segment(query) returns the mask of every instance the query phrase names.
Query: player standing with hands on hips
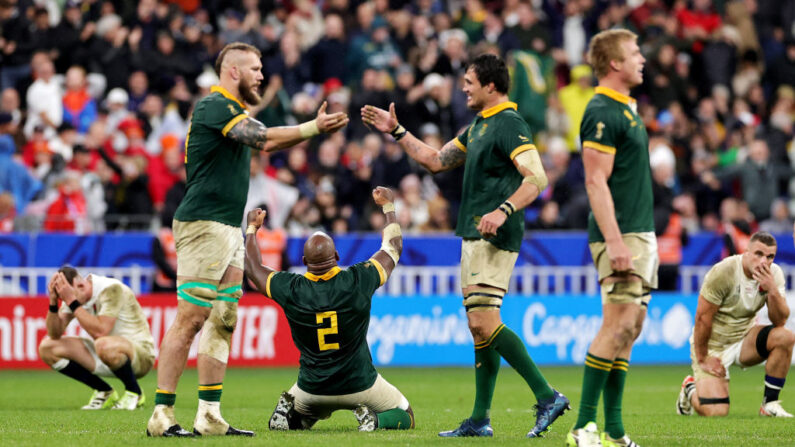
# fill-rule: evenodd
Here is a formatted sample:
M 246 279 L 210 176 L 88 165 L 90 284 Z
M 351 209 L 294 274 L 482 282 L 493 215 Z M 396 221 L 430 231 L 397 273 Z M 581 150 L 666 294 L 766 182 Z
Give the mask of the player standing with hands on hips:
M 177 256 L 177 317 L 161 343 L 155 408 L 146 428 L 149 436 L 238 435 L 253 436 L 253 432 L 233 428 L 220 415 L 220 402 L 230 345 L 237 318 L 237 303 L 242 293 L 244 246 L 240 225 L 248 193 L 251 149 L 273 151 L 287 148 L 321 133 L 335 132 L 347 124 L 348 118 L 345 113 L 325 114 L 326 104 L 321 105 L 316 119 L 297 126 L 269 128 L 248 115 L 247 106 L 260 103 L 258 89 L 263 78 L 260 52 L 252 45 L 232 42 L 223 48 L 215 62 L 221 85 L 212 87 L 210 94 L 198 102 L 194 109 L 185 145 L 185 158 L 187 177 L 186 194 L 175 214 L 173 227 Z M 174 417 L 175 391 L 186 362 L 190 346 L 200 329 L 197 364 L 199 379 L 199 402 L 193 433 L 183 430 Z
M 462 238 L 461 274 L 462 290 L 470 330 L 475 343 L 476 392 L 473 413 L 456 429 L 439 433 L 441 437 L 493 436 L 489 414 L 501 356 L 526 380 L 536 399 L 536 420 L 527 437 L 539 437 L 569 406 L 569 400 L 551 387 L 530 357 L 522 340 L 501 322 L 500 307 L 508 287 L 524 233 L 523 209 L 535 200 L 545 188 L 548 181 L 536 148 L 532 143 L 530 128 L 517 112 L 517 104 L 508 101 L 509 73 L 503 60 L 494 55 L 484 54 L 475 58 L 466 70 L 463 90 L 467 97 L 467 107 L 480 112 L 465 132 L 438 149 L 429 146 L 405 130 L 398 122 L 393 103 L 388 111 L 367 105 L 360 110 L 364 123 L 393 136 L 406 153 L 433 173 L 450 170 L 465 164 L 461 204 L 455 233 Z

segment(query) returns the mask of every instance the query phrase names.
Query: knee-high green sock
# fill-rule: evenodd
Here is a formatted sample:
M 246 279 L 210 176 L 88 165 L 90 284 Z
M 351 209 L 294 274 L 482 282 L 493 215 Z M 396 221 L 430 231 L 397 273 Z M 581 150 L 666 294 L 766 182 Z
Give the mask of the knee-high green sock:
M 394 408 L 377 414 L 378 421 L 377 429 L 395 429 L 399 430 L 410 429 L 412 424 L 412 419 L 410 414 L 406 411 L 399 408 Z
M 616 358 L 609 373 L 604 390 L 605 431 L 614 439 L 618 439 L 624 436 L 625 432 L 622 419 L 622 409 L 623 391 L 628 370 L 628 360 L 620 358 Z
M 611 360 L 600 358 L 588 353 L 585 360 L 585 367 L 582 390 L 582 395 L 579 410 L 578 419 L 573 429 L 578 429 L 583 427 L 589 422 L 595 422 L 596 418 L 598 402 L 603 390 L 612 366 L 613 361 Z
M 475 400 L 471 418 L 474 421 L 480 421 L 489 417 L 490 408 L 495 387 L 496 381 L 500 366 L 500 354 L 489 345 L 488 340 L 475 345 L 475 373 L 476 389 Z
M 539 401 L 550 398 L 555 394 L 540 371 L 532 360 L 524 344 L 518 336 L 503 324 L 497 328 L 491 338 L 492 340 L 491 345 L 520 375 L 530 387 L 536 398 Z

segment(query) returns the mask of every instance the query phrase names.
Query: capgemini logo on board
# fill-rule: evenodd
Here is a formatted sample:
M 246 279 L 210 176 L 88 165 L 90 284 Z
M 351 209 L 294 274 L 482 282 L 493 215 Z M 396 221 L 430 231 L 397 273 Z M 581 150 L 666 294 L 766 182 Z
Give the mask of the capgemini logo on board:
M 532 347 L 545 346 L 555 346 L 558 360 L 582 363 L 590 343 L 598 331 L 602 316 L 593 314 L 561 315 L 549 315 L 545 304 L 536 302 L 530 305 L 525 312 L 522 327 L 524 338 L 527 344 Z M 684 304 L 677 303 L 664 313 L 660 307 L 650 306 L 643 330 L 634 346 L 645 345 L 651 346 L 666 345 L 673 349 L 682 348 L 688 341 L 693 325 L 693 316 Z

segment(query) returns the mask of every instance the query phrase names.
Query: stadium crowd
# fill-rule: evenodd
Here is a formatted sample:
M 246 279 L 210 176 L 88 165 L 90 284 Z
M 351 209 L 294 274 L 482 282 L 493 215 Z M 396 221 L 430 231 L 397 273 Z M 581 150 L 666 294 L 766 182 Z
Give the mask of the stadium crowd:
M 367 200 L 374 185 L 393 186 L 399 194 L 396 204 L 401 225 L 407 232 L 448 232 L 455 226 L 463 168 L 432 177 L 408 158 L 394 141 L 366 127 L 358 117 L 364 103 L 385 108 L 394 101 L 403 126 L 436 148 L 455 136 L 473 118 L 460 87 L 468 59 L 488 51 L 507 57 L 512 73 L 511 97 L 533 130 L 535 142 L 542 153 L 550 185 L 526 213 L 527 229 L 585 229 L 588 206 L 578 138 L 580 120 L 596 81 L 583 57 L 589 37 L 605 28 L 622 27 L 638 33 L 645 58 L 644 83 L 633 93 L 649 134 L 655 197 L 655 221 L 661 244 L 676 244 L 688 232 L 721 231 L 739 243 L 755 229 L 789 233 L 795 211 L 793 132 L 795 104 L 795 2 L 776 0 L 446 0 L 322 0 L 161 1 L 85 0 L 0 0 L 0 231 L 69 231 L 81 233 L 120 229 L 152 229 L 169 224 L 185 189 L 184 143 L 193 104 L 218 82 L 212 63 L 223 45 L 237 40 L 251 44 L 262 50 L 265 77 L 262 103 L 249 111 L 269 127 L 310 120 L 324 100 L 333 111 L 346 111 L 352 118 L 346 131 L 299 145 L 285 153 L 255 155 L 252 161 L 248 209 L 265 204 L 270 211 L 270 226 L 300 236 L 320 228 L 337 233 L 381 229 L 384 215 Z

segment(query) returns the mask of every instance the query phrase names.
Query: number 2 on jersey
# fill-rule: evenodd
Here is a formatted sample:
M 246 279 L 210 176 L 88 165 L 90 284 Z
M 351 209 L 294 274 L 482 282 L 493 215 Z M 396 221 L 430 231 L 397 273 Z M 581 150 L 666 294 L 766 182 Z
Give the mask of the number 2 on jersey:
M 339 349 L 339 343 L 327 343 L 325 339 L 327 335 L 333 335 L 338 334 L 338 320 L 336 311 L 328 311 L 324 312 L 320 312 L 316 314 L 316 321 L 318 324 L 322 324 L 324 320 L 329 320 L 329 327 L 322 328 L 318 328 L 318 345 L 320 351 Z

